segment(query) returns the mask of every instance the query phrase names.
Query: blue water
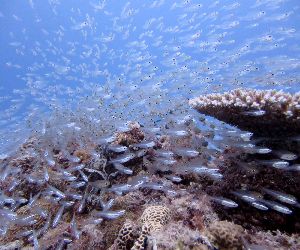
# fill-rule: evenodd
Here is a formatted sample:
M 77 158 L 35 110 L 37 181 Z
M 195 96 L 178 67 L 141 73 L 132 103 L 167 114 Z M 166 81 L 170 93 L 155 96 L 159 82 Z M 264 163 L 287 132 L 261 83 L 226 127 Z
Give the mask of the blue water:
M 28 126 L 27 117 L 34 121 L 47 113 L 64 106 L 75 109 L 81 99 L 105 97 L 105 105 L 126 103 L 130 99 L 129 108 L 140 102 L 147 106 L 147 100 L 152 100 L 163 93 L 158 106 L 151 106 L 155 111 L 169 108 L 169 103 L 181 102 L 204 93 L 221 92 L 240 87 L 248 87 L 260 89 L 281 89 L 293 93 L 299 91 L 300 47 L 300 29 L 299 0 L 241 1 L 118 1 L 61 1 L 57 0 L 39 1 L 35 0 L 25 1 L 10 0 L 1 2 L 0 10 L 1 44 L 0 72 L 1 76 L 0 85 L 0 123 L 2 143 L 12 138 L 11 133 L 22 134 Z M 139 109 L 135 109 L 129 114 L 139 118 Z

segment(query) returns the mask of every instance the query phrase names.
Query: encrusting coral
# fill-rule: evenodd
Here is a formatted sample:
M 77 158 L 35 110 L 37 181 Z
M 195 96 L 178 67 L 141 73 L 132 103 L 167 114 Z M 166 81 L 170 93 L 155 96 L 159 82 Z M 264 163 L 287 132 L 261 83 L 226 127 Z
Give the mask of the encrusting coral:
M 242 129 L 252 131 L 259 135 L 269 136 L 276 135 L 294 135 L 299 133 L 300 129 L 300 93 L 292 94 L 282 92 L 284 91 L 268 90 L 236 89 L 228 92 L 204 95 L 190 100 L 189 104 L 194 108 L 203 114 L 212 116 L 227 123 L 235 125 Z

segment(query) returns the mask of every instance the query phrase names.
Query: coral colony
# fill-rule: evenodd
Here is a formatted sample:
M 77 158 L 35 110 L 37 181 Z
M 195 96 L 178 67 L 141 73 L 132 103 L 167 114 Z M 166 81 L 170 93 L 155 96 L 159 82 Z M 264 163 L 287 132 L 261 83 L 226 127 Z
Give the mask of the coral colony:
M 206 1 L 115 1 L 63 1 L 55 0 L 41 1 L 14 1 L 17 8 L 0 9 L 0 21 L 3 28 L 1 39 L 1 69 L 5 65 L 3 80 L 8 86 L 0 86 L 0 249 L 73 249 L 146 250 L 169 249 L 186 250 L 191 249 L 216 250 L 300 249 L 300 142 L 299 33 L 299 3 L 292 0 Z

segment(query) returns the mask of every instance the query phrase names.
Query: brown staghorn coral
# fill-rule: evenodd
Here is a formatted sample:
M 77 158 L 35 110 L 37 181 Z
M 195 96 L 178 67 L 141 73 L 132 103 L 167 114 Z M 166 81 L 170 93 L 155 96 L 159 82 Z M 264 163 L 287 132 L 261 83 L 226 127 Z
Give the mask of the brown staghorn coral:
M 214 94 L 204 95 L 190 100 L 189 104 L 194 108 L 203 114 L 212 116 L 227 123 L 235 125 L 242 129 L 254 132 L 258 135 L 270 136 L 275 135 L 293 135 L 299 133 L 300 129 L 300 93 L 292 94 L 282 92 L 284 91 L 267 90 L 237 89 L 221 94 Z M 253 111 L 261 111 L 261 113 L 253 113 Z

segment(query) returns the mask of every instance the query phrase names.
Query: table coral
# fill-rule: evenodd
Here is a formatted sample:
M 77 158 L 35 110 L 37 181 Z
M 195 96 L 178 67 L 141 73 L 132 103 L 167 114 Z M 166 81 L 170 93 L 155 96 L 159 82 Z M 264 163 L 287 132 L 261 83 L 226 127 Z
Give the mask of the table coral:
M 217 93 L 200 96 L 189 101 L 190 105 L 201 113 L 212 116 L 218 119 L 237 126 L 242 129 L 251 131 L 261 135 L 294 135 L 300 132 L 300 93 L 292 94 L 282 92 L 284 91 L 266 90 L 236 89 L 231 91 L 223 93 L 224 94 Z

